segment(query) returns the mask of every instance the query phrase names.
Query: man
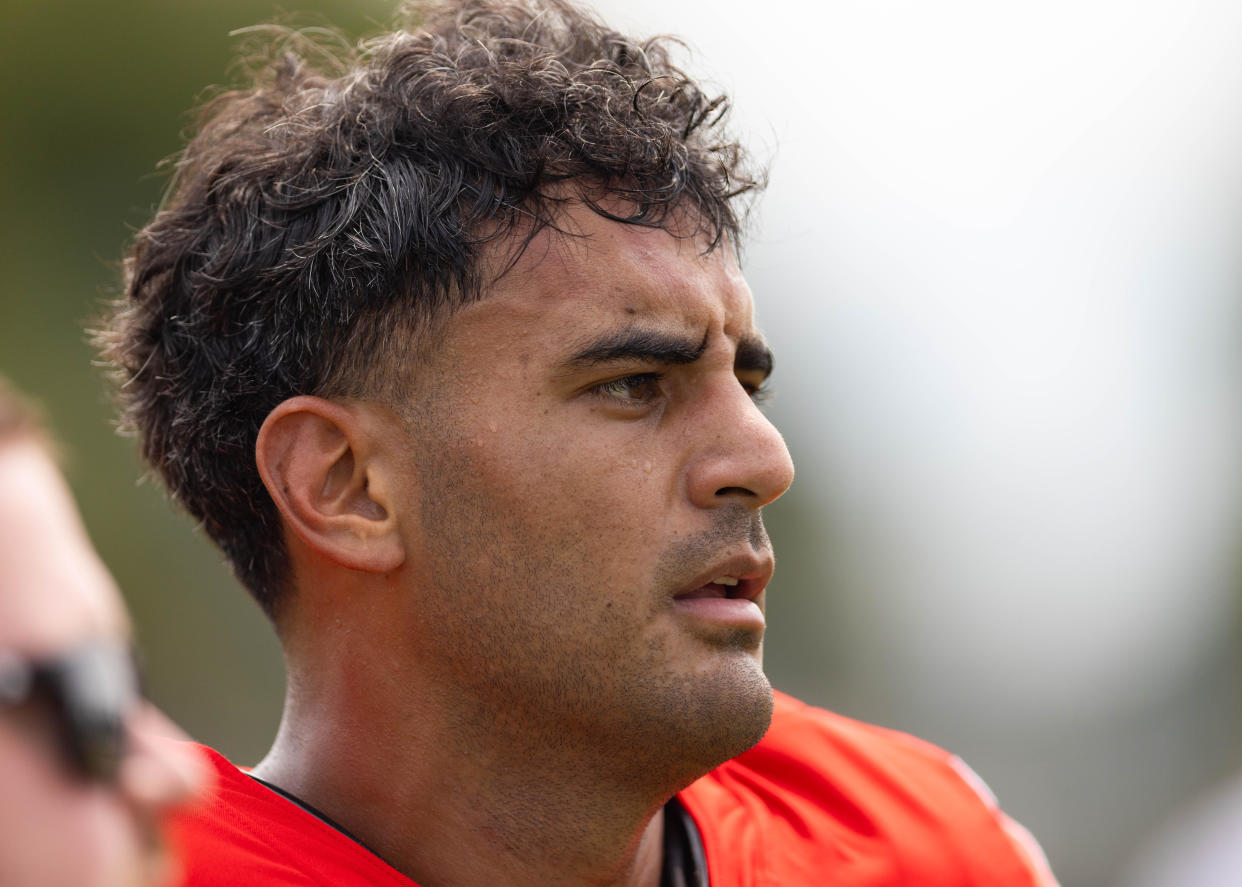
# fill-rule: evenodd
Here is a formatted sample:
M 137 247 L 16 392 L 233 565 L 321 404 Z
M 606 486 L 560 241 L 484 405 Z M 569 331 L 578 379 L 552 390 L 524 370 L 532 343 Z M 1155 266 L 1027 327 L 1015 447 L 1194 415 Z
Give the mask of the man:
M 176 731 L 156 710 L 137 696 L 128 643 L 128 627 L 117 589 L 88 542 L 71 499 L 30 412 L 0 378 L 0 787 L 0 883 L 10 887 L 128 887 L 168 883 L 169 863 L 160 838 L 161 817 L 199 788 L 202 769 L 192 748 L 160 738 Z
M 246 774 L 216 755 L 220 788 L 212 808 L 180 823 L 192 884 L 354 884 L 430 885 L 1039 884 L 1039 877 L 995 808 L 970 787 L 949 756 L 913 741 L 776 698 L 761 669 L 764 593 L 774 562 L 759 511 L 789 486 L 793 469 L 783 441 L 754 404 L 773 365 L 737 263 L 741 205 L 761 179 L 719 125 L 725 108 L 672 65 L 663 42 L 632 42 L 563 0 L 455 0 L 344 57 L 280 31 L 253 84 L 212 100 L 182 158 L 166 208 L 139 234 L 127 266 L 127 289 L 104 343 L 121 372 L 123 404 L 148 460 L 221 548 L 275 625 L 287 658 L 288 688 L 283 722 L 268 757 Z

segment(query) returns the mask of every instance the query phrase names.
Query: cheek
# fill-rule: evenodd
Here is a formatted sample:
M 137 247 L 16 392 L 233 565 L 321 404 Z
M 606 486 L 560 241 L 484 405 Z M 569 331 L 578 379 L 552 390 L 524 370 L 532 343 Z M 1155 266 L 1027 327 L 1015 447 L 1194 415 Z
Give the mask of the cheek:
M 0 844 L 0 884 L 74 885 L 78 887 L 135 883 L 143 862 L 143 848 L 136 825 L 125 804 L 114 793 L 102 787 L 83 783 L 61 772 L 48 749 L 32 749 L 0 729 L 0 832 L 5 838 Z
M 567 441 L 561 445 L 528 451 L 522 465 L 503 464 L 496 466 L 494 485 L 512 485 L 513 495 L 506 504 L 515 513 L 525 513 L 528 526 L 538 527 L 543 537 L 569 536 L 582 546 L 609 560 L 633 558 L 637 548 L 649 549 L 667 534 L 676 483 L 649 452 L 629 453 L 621 449 Z
M 477 406 L 462 406 L 426 426 L 431 433 L 419 436 L 414 460 L 419 476 L 423 533 L 421 544 L 431 550 L 438 575 L 454 584 L 499 582 L 498 576 L 524 576 L 528 582 L 505 581 L 504 602 L 550 593 L 553 588 L 574 588 L 587 581 L 598 593 L 602 576 L 619 604 L 650 586 L 659 554 L 679 533 L 677 456 L 663 451 L 677 442 L 658 423 L 607 421 L 585 410 L 525 408 L 504 413 L 496 399 L 482 398 Z

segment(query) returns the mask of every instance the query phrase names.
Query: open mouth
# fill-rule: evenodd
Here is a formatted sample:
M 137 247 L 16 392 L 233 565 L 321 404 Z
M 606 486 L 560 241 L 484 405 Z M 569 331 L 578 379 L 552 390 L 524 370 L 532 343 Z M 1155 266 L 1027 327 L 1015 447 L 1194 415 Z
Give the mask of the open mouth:
M 716 578 L 692 590 L 675 596 L 675 600 L 682 600 L 712 598 L 753 600 L 758 594 L 762 586 L 757 580 L 725 575 Z
M 678 612 L 700 625 L 711 625 L 717 628 L 728 628 L 732 633 L 742 629 L 752 639 L 761 636 L 765 623 L 763 608 L 758 602 L 771 570 L 752 576 L 722 575 L 675 596 L 673 603 Z

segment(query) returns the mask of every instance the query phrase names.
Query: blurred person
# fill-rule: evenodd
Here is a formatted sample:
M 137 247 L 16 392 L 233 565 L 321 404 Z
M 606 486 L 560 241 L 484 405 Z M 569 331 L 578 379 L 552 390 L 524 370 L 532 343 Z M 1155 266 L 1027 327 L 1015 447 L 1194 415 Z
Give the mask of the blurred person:
M 918 740 L 811 708 L 773 691 L 761 667 L 765 590 L 775 563 L 760 511 L 788 488 L 794 470 L 783 440 L 756 405 L 773 364 L 737 262 L 746 203 L 763 179 L 723 127 L 726 98 L 708 95 L 671 62 L 667 41 L 634 42 L 563 0 L 456 0 L 403 10 L 405 26 L 345 51 L 275 28 L 267 51 L 249 62 L 254 81 L 209 101 L 181 158 L 166 205 L 138 235 L 126 265 L 126 290 L 100 339 L 119 376 L 121 405 L 147 460 L 220 548 L 276 628 L 288 666 L 285 713 L 270 753 L 249 772 L 211 752 L 219 784 L 211 802 L 176 823 L 191 884 L 596 885 L 1029 885 L 1053 883 L 1037 849 L 955 757 Z
M 32 411 L 0 378 L 0 883 L 8 887 L 125 887 L 168 883 L 176 867 L 166 855 L 161 834 L 163 816 L 198 790 L 205 772 L 192 745 L 170 741 L 178 732 L 157 710 L 139 697 L 129 642 L 129 625 L 115 584 L 92 548 Z

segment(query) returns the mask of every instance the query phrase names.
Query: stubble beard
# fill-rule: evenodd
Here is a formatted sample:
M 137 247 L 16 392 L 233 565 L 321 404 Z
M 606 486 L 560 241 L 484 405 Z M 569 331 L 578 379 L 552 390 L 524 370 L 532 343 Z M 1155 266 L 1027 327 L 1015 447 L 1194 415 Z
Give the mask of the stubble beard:
M 534 514 L 507 507 L 490 497 L 464 450 L 441 443 L 437 453 L 422 458 L 423 513 L 434 530 L 427 573 L 433 581 L 418 601 L 435 650 L 427 663 L 437 674 L 463 755 L 507 757 L 529 768 L 552 771 L 565 780 L 609 778 L 651 794 L 669 795 L 758 742 L 769 727 L 773 703 L 771 687 L 760 665 L 755 632 L 739 629 L 691 642 L 700 645 L 693 668 L 678 660 L 687 639 L 642 630 L 670 622 L 673 587 L 663 585 L 698 569 L 729 546 L 746 540 L 757 547 L 767 542 L 758 513 L 725 507 L 711 531 L 683 539 L 660 556 L 654 588 L 602 589 L 593 579 L 590 547 L 582 538 Z M 651 601 L 647 614 L 635 614 L 634 598 Z

